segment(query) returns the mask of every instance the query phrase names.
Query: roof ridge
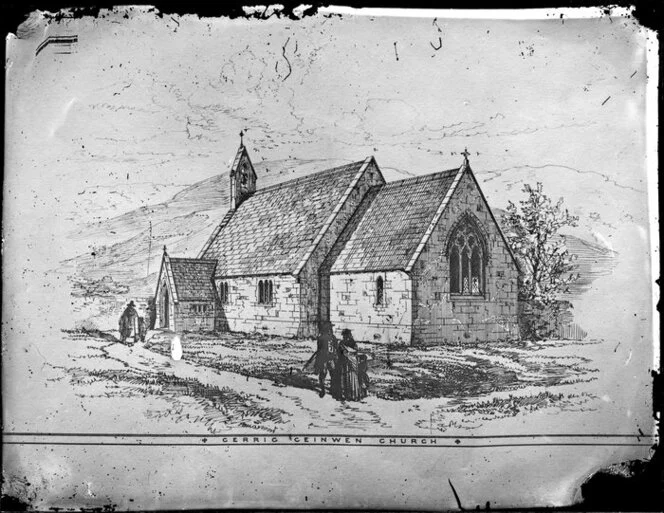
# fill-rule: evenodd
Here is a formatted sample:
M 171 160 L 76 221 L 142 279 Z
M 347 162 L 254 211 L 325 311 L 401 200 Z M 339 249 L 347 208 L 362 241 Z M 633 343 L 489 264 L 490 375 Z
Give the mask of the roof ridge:
M 444 175 L 457 173 L 459 170 L 459 168 L 454 168 L 450 169 L 416 176 L 402 179 L 394 181 L 388 182 L 384 185 L 385 187 L 415 184 L 435 179 Z
M 318 171 L 308 175 L 292 179 L 268 186 L 269 187 L 258 189 L 252 194 L 255 195 L 260 194 L 267 191 L 267 192 L 272 191 L 306 181 L 307 180 L 319 177 L 320 175 L 327 174 L 325 175 L 341 172 L 345 167 L 348 172 L 352 166 L 360 166 L 366 161 L 362 160 L 339 166 Z

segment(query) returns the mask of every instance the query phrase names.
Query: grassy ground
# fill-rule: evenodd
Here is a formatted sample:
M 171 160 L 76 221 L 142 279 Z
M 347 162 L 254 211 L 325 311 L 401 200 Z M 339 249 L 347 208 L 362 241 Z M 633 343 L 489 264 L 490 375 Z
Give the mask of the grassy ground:
M 156 419 L 167 417 L 176 422 L 188 419 L 197 424 L 203 424 L 213 432 L 219 429 L 236 428 L 254 428 L 259 427 L 272 432 L 276 426 L 284 423 L 282 410 L 266 406 L 250 395 L 237 392 L 227 387 L 208 386 L 195 379 L 183 378 L 161 372 L 153 373 L 129 369 L 117 370 L 90 370 L 72 369 L 70 373 L 72 385 L 90 385 L 89 390 L 97 384 L 102 388 L 97 392 L 97 396 L 145 399 L 149 401 L 158 398 L 167 402 L 169 407 L 158 410 L 152 410 L 148 417 Z M 93 398 L 94 394 L 89 393 L 86 397 Z
M 315 351 L 315 341 L 234 334 L 186 334 L 182 336 L 183 358 L 174 362 L 170 356 L 170 333 L 151 332 L 146 343 L 128 347 L 118 342 L 116 332 L 79 331 L 65 333 L 68 356 L 64 365 L 56 367 L 61 373 L 60 382 L 67 385 L 78 399 L 85 414 L 111 425 L 136 419 L 154 431 L 223 432 L 246 429 L 271 432 L 347 430 L 358 432 L 422 431 L 430 433 L 477 429 L 490 421 L 520 420 L 540 410 L 554 414 L 579 411 L 589 412 L 598 406 L 591 384 L 600 376 L 589 356 L 594 352 L 594 342 L 578 343 L 559 341 L 540 345 L 488 344 L 474 346 L 417 348 L 359 344 L 359 350 L 369 356 L 370 395 L 361 402 L 339 402 L 330 397 L 319 398 L 317 376 L 302 369 Z
M 279 426 L 288 422 L 288 414 L 270 404 L 266 397 L 227 387 L 205 384 L 193 377 L 179 377 L 167 366 L 162 366 L 147 360 L 140 365 L 112 356 L 111 348 L 115 345 L 124 347 L 113 333 L 94 331 L 65 333 L 70 343 L 69 349 L 71 365 L 57 369 L 65 371 L 66 380 L 78 396 L 88 405 L 107 404 L 108 409 L 116 409 L 116 405 L 145 405 L 144 417 L 161 423 L 193 426 L 193 430 L 202 425 L 212 433 L 232 428 L 243 429 L 248 428 L 274 432 Z M 123 409 L 117 408 L 120 415 Z
M 595 370 L 588 359 L 575 355 L 558 356 L 544 355 L 541 350 L 544 346 L 520 346 L 506 343 L 471 346 L 418 348 L 365 344 L 359 344 L 360 350 L 369 356 L 370 393 L 379 398 L 394 401 L 425 398 L 459 398 L 485 395 L 497 391 L 508 391 L 530 386 L 552 386 L 592 380 Z M 183 342 L 183 358 L 198 365 L 257 378 L 268 379 L 279 385 L 315 390 L 317 386 L 316 376 L 303 372 L 303 367 L 315 350 L 314 342 L 271 337 L 225 334 L 214 335 L 188 334 Z M 155 336 L 151 349 L 162 354 L 168 354 L 168 345 Z

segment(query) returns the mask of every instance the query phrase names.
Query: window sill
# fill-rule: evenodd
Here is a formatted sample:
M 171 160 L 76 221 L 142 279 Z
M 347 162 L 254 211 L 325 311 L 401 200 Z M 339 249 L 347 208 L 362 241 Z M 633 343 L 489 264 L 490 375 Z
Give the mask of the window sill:
M 486 296 L 484 295 L 468 295 L 454 294 L 450 294 L 450 300 L 453 301 L 471 301 L 469 302 L 478 301 L 482 301 L 486 300 Z

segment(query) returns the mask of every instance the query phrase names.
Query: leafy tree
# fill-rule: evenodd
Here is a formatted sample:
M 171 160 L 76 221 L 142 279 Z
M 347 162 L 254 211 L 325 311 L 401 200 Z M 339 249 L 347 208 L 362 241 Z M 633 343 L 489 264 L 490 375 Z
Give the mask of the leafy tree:
M 534 338 L 544 338 L 551 335 L 550 323 L 541 317 L 558 317 L 560 304 L 558 300 L 559 294 L 569 292 L 569 285 L 579 278 L 579 274 L 574 274 L 576 255 L 570 255 L 565 245 L 564 238 L 559 235 L 559 230 L 564 227 L 576 227 L 578 222 L 578 217 L 570 215 L 561 197 L 556 204 L 543 192 L 542 183 L 537 183 L 536 187 L 526 184 L 522 190 L 528 195 L 518 206 L 510 201 L 502 220 L 506 236 L 514 254 L 519 261 L 522 273 L 520 278 L 519 299 L 529 305 L 532 318 L 526 320 L 525 335 Z

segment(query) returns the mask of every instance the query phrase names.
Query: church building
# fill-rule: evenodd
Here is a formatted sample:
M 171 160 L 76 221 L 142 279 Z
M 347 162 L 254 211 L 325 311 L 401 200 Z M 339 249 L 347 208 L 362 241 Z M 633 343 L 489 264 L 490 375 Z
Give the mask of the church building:
M 461 167 L 387 183 L 373 157 L 261 189 L 246 146 L 241 143 L 230 171 L 230 208 L 196 258 L 173 258 L 164 251 L 156 293 L 157 327 L 179 331 L 192 330 L 227 331 L 298 337 L 316 337 L 320 321 L 330 321 L 337 336 L 347 328 L 358 341 L 412 345 L 453 344 L 511 339 L 517 335 L 517 288 L 518 266 L 469 165 L 467 151 Z

